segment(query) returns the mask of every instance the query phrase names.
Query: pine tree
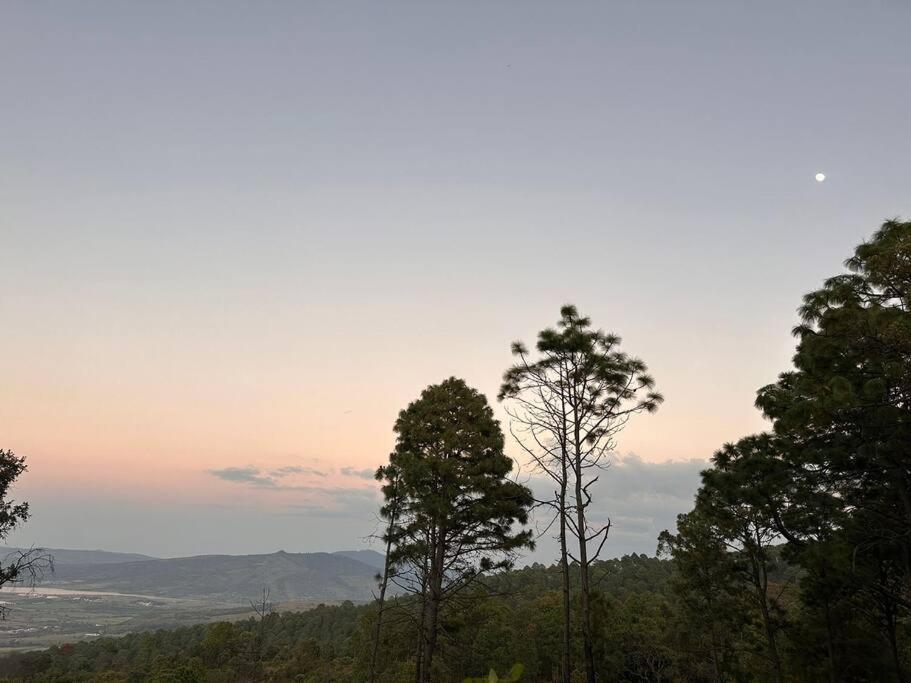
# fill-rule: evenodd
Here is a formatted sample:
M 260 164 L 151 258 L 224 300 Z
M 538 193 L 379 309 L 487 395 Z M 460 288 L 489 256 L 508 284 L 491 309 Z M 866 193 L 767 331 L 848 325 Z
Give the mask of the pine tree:
M 793 497 L 781 499 L 784 512 L 803 509 L 803 514 L 779 515 L 781 533 L 809 559 L 819 556 L 811 551 L 814 543 L 827 543 L 829 548 L 845 547 L 864 604 L 870 607 L 892 654 L 894 676 L 903 681 L 905 675 L 897 625 L 911 613 L 911 445 L 911 222 L 887 221 L 846 263 L 850 272 L 828 279 L 822 288 L 805 296 L 801 312 L 803 322 L 794 330 L 799 342 L 792 371 L 782 374 L 776 383 L 761 389 L 756 403 L 772 421 L 777 438 L 784 444 L 781 455 L 792 477 L 787 488 L 826 502 L 817 510 Z M 826 565 L 808 561 L 807 568 L 820 569 Z
M 532 545 L 531 532 L 515 528 L 527 523 L 532 499 L 530 490 L 508 478 L 514 463 L 504 452 L 504 436 L 485 397 L 460 379 L 452 378 L 426 388 L 419 398 L 399 414 L 394 428 L 398 440 L 389 462 L 398 475 L 396 518 L 388 533 L 391 540 L 390 563 L 401 570 L 402 586 L 421 596 L 419 678 L 423 683 L 430 682 L 438 646 L 440 614 L 448 603 L 484 574 L 512 567 L 517 552 Z
M 580 588 L 584 667 L 587 682 L 594 683 L 596 677 L 592 623 L 590 567 L 598 558 L 610 532 L 610 521 L 594 526 L 587 515 L 592 502 L 591 487 L 598 481 L 598 473 L 608 466 L 615 445 L 615 437 L 635 413 L 655 411 L 664 398 L 654 390 L 654 383 L 643 362 L 619 351 L 620 337 L 592 329 L 589 318 L 580 316 L 574 305 L 562 306 L 557 328 L 547 328 L 539 333 L 537 342 L 538 360 L 530 360 L 527 348 L 519 341 L 512 346 L 519 361 L 505 373 L 499 397 L 513 400 L 514 406 L 510 412 L 518 431 L 518 439 L 537 467 L 555 482 L 557 489 L 552 505 L 560 525 L 561 563 L 564 579 L 564 682 L 568 677 L 569 623 L 568 557 L 578 563 Z M 573 556 L 566 541 L 567 533 L 576 538 L 578 557 Z M 595 545 L 594 552 L 589 552 L 589 544 Z
M 734 637 L 746 624 L 746 611 L 736 576 L 735 561 L 723 540 L 719 537 L 704 510 L 697 506 L 692 512 L 678 515 L 676 533 L 665 531 L 659 536 L 658 554 L 673 559 L 675 570 L 673 585 L 678 608 L 683 615 L 688 638 L 693 644 L 691 648 L 695 656 L 708 662 L 711 675 L 706 677 L 718 682 L 736 678 L 737 668 Z
M 377 599 L 377 613 L 373 631 L 370 663 L 368 677 L 369 683 L 374 683 L 376 677 L 377 661 L 382 627 L 386 609 L 386 595 L 390 580 L 394 577 L 395 567 L 391 553 L 394 540 L 393 533 L 396 527 L 401 499 L 401 492 L 400 488 L 401 480 L 400 472 L 393 464 L 379 467 L 375 474 L 375 479 L 384 483 L 382 488 L 385 502 L 380 511 L 381 517 L 385 519 L 387 523 L 386 530 L 383 535 L 383 540 L 385 544 L 385 554 L 383 571 L 380 577 L 379 592 Z

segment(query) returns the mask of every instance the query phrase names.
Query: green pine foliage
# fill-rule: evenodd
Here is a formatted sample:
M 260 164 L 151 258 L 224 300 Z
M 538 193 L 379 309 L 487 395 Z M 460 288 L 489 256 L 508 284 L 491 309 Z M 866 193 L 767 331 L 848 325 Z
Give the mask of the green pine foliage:
M 421 682 L 436 678 L 433 661 L 441 632 L 445 634 L 446 608 L 481 576 L 511 568 L 518 551 L 533 546 L 531 530 L 523 530 L 533 501 L 530 489 L 508 478 L 514 462 L 504 453 L 504 436 L 485 397 L 458 378 L 452 378 L 426 388 L 419 397 L 400 413 L 394 428 L 398 441 L 387 466 L 379 471 L 387 501 L 380 513 L 389 519 L 387 577 L 390 570 L 398 571 L 393 580 L 403 589 L 417 595 L 420 603 L 419 632 L 416 662 Z
M 233 623 L 217 623 L 78 643 L 38 652 L 17 653 L 0 658 L 0 680 L 65 681 L 184 681 L 188 682 L 303 681 L 314 683 L 358 682 L 366 680 L 376 606 L 347 604 L 318 607 L 308 611 L 267 615 L 265 619 L 261 658 L 258 653 L 259 622 L 255 619 Z M 536 565 L 501 573 L 472 587 L 463 600 L 443 614 L 444 632 L 434 681 L 460 683 L 467 677 L 487 679 L 491 668 L 505 678 L 518 662 L 523 668 L 522 681 L 549 680 L 559 669 L 561 620 L 559 567 Z M 601 641 L 612 644 L 629 623 L 636 627 L 627 639 L 598 651 L 609 672 L 620 677 L 627 666 L 643 668 L 646 662 L 665 658 L 665 643 L 643 641 L 632 655 L 623 652 L 623 645 L 640 634 L 657 632 L 672 607 L 669 583 L 674 571 L 670 562 L 638 554 L 593 565 L 593 577 L 606 597 L 594 614 Z M 415 680 L 414 644 L 418 633 L 415 621 L 398 617 L 418 599 L 401 597 L 385 623 L 377 680 L 387 683 Z
M 660 534 L 657 558 L 638 555 L 579 563 L 565 551 L 555 564 L 512 569 L 516 554 L 532 540 L 524 528 L 532 501 L 528 490 L 510 478 L 512 462 L 504 453 L 504 437 L 485 398 L 456 378 L 430 387 L 398 416 L 396 449 L 376 475 L 383 485 L 388 557 L 383 583 L 399 587 L 376 604 L 323 606 L 301 613 L 267 614 L 262 620 L 210 624 L 75 644 L 0 658 L 0 677 L 9 681 L 170 681 L 193 682 L 277 681 L 340 682 L 582 681 L 682 681 L 907 681 L 911 664 L 911 222 L 889 221 L 847 261 L 848 270 L 805 297 L 792 369 L 758 392 L 757 404 L 772 428 L 720 448 L 703 474 L 693 509 L 679 516 L 676 528 Z M 613 351 L 617 339 L 592 330 L 570 305 L 562 311 L 562 330 L 541 333 L 538 364 L 527 362 L 523 346 L 514 348 L 521 361 L 505 377 L 502 397 L 524 402 L 517 416 L 550 440 L 537 453 L 540 465 L 562 488 L 550 505 L 565 522 L 581 509 L 569 486 L 583 449 L 611 439 L 611 420 L 626 402 L 631 412 L 653 409 L 660 401 L 642 364 Z M 597 386 L 621 387 L 632 378 L 632 394 L 606 390 L 579 401 L 576 408 L 595 420 L 585 440 L 566 427 L 563 413 L 552 413 L 527 398 L 529 388 L 543 387 L 559 399 L 578 375 Z M 22 461 L 0 450 L 9 483 L 21 472 Z M 28 512 L 5 502 L 11 525 Z M 0 476 L 0 502 L 7 493 Z

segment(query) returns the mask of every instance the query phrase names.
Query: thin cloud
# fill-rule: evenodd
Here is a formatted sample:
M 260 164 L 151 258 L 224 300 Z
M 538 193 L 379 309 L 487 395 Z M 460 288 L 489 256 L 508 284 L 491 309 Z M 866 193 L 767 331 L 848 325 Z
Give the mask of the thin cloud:
M 344 467 L 339 470 L 342 475 L 371 480 L 374 479 L 375 474 L 375 470 L 371 469 L 360 469 L 360 470 L 349 467 Z
M 326 477 L 327 473 L 323 471 L 312 468 L 299 466 L 286 466 L 268 471 L 270 476 L 276 478 L 283 478 L 295 474 L 301 474 L 322 477 Z
M 245 467 L 230 467 L 212 470 L 208 470 L 208 474 L 229 482 L 251 486 L 257 488 L 280 490 L 308 490 L 316 488 L 308 485 L 287 484 L 286 479 L 294 475 L 326 477 L 326 473 L 312 468 L 293 466 L 282 467 L 268 470 L 253 466 Z
M 599 474 L 599 480 L 592 490 L 593 503 L 587 515 L 592 524 L 602 524 L 611 521 L 610 536 L 605 547 L 604 556 L 609 557 L 632 553 L 655 554 L 657 538 L 661 531 L 675 528 L 677 515 L 691 510 L 700 481 L 700 472 L 710 465 L 707 461 L 696 459 L 655 463 L 645 461 L 637 455 L 615 455 L 609 468 Z M 547 499 L 553 495 L 553 481 L 534 474 L 527 483 L 539 499 Z M 552 530 L 539 541 L 539 550 L 534 555 L 553 555 Z M 542 512 L 537 522 L 541 527 L 548 521 Z
M 278 514 L 307 517 L 355 518 L 365 520 L 372 519 L 376 515 L 380 501 L 379 491 L 375 488 L 350 488 L 339 487 L 318 490 L 320 500 L 312 501 L 288 506 Z
M 276 492 L 293 492 L 302 494 L 304 499 L 300 504 L 291 505 L 285 514 L 317 514 L 327 516 L 345 516 L 355 514 L 362 514 L 377 507 L 379 492 L 376 486 L 358 486 L 352 487 L 319 485 L 312 482 L 295 483 L 294 479 L 295 475 L 325 477 L 325 472 L 306 467 L 290 466 L 268 469 L 252 466 L 232 467 L 208 470 L 208 474 L 231 483 L 260 490 Z M 352 476 L 365 478 L 369 470 L 354 470 L 350 468 L 342 468 L 350 471 Z
M 276 486 L 275 480 L 268 476 L 264 476 L 262 472 L 258 468 L 252 467 L 233 467 L 211 470 L 208 471 L 209 474 L 223 480 L 231 482 L 252 485 L 258 487 L 272 487 Z

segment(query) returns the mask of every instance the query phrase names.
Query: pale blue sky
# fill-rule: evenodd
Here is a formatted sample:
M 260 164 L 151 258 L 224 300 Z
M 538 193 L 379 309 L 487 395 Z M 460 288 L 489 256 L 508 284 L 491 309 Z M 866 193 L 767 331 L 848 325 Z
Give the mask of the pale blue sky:
M 351 547 L 373 527 L 350 497 L 341 496 L 331 518 L 295 526 L 296 538 L 273 520 L 314 504 L 263 494 L 238 501 L 231 486 L 206 474 L 222 467 L 271 468 L 320 461 L 334 467 L 335 486 L 346 487 L 342 467 L 373 468 L 389 452 L 394 414 L 425 385 L 456 373 L 493 397 L 513 338 L 531 339 L 570 300 L 648 362 L 667 401 L 658 414 L 633 423 L 619 444 L 648 463 L 707 458 L 721 443 L 763 427 L 752 405 L 754 391 L 788 366 L 796 306 L 885 218 L 911 215 L 911 107 L 908 2 L 693 2 L 497 3 L 296 2 L 0 2 L 0 358 L 0 446 L 28 455 L 32 469 L 21 484 L 36 513 L 19 541 L 171 554 L 199 552 Z M 201 510 L 179 534 L 161 516 L 165 500 L 171 509 Z M 634 503 L 604 506 L 614 516 L 640 519 Z M 612 550 L 653 550 L 654 542 L 640 539 Z M 694 477 L 680 476 L 680 500 L 689 500 Z M 678 500 L 662 507 L 662 520 L 682 511 Z M 218 530 L 243 526 L 249 533 L 225 536 Z

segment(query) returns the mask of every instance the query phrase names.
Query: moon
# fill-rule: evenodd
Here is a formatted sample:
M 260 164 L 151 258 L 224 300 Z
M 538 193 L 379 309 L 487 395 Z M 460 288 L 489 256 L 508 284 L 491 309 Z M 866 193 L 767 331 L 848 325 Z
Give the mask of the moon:
M 826 180 L 826 176 L 823 172 L 819 172 L 815 174 L 815 179 L 818 183 L 822 183 Z

